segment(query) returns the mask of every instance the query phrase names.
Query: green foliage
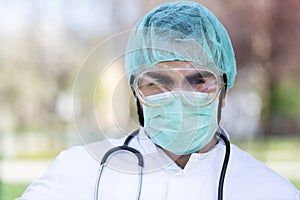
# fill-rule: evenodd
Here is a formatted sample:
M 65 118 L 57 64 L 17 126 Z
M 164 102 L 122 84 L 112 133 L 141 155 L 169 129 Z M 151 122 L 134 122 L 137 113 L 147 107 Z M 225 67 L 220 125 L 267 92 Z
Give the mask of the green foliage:
M 286 115 L 290 115 L 295 117 L 299 117 L 300 113 L 300 90 L 298 81 L 286 80 L 287 81 L 283 81 L 278 85 L 276 87 L 273 96 L 273 108 L 270 109 L 272 109 L 274 114 L 279 113 Z
M 3 186 L 0 189 L 1 193 L 0 194 L 0 199 L 7 200 L 13 200 L 21 195 L 25 189 L 26 189 L 29 184 L 27 183 L 18 184 L 14 183 L 2 183 L 0 186 Z
M 300 181 L 299 180 L 297 181 L 291 180 L 291 181 L 295 186 L 299 191 L 300 189 Z
M 235 144 L 258 159 L 264 162 L 268 161 L 272 161 L 272 162 L 276 161 L 281 162 L 285 161 L 286 162 L 293 162 L 300 161 L 299 147 L 300 139 L 299 137 L 286 137 L 280 136 L 282 137 L 274 137 L 262 139 L 263 138 L 257 138 L 253 140 L 249 141 L 231 141 Z

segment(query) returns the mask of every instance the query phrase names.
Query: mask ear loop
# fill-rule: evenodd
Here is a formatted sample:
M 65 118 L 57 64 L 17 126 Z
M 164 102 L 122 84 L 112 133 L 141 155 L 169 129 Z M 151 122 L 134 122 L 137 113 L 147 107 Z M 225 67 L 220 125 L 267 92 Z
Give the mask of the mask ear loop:
M 130 86 L 134 96 L 136 103 L 137 109 L 138 119 L 141 126 L 144 127 L 144 120 L 142 108 L 139 100 L 136 95 L 134 88 L 133 87 L 134 78 L 133 74 L 130 78 Z

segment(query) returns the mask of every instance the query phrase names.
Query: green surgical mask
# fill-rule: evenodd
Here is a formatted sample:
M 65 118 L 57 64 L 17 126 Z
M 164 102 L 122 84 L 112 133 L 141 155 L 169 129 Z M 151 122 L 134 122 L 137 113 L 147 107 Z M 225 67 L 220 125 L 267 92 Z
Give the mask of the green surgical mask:
M 175 95 L 169 103 L 159 107 L 151 107 L 143 105 L 144 123 L 144 127 L 147 133 L 155 144 L 177 155 L 186 155 L 195 152 L 199 150 L 209 143 L 214 136 L 218 128 L 218 122 L 217 118 L 218 110 L 218 97 L 213 102 L 206 106 L 200 107 L 192 106 L 185 101 L 181 95 Z M 165 99 L 169 92 L 148 96 L 151 100 L 159 102 L 161 99 Z

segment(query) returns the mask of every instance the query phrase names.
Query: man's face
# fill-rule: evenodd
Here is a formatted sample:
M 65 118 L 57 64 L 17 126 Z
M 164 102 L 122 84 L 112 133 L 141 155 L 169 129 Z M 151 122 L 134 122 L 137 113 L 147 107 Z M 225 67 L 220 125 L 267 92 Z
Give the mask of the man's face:
M 209 144 L 215 144 L 214 136 L 218 128 L 220 120 L 223 82 L 221 74 L 214 68 L 214 65 L 208 66 L 201 66 L 196 63 L 177 61 L 171 62 L 163 62 L 156 65 L 147 66 L 136 73 L 135 79 L 133 83 L 133 87 L 138 97 L 139 107 L 139 119 L 141 124 L 153 142 L 167 151 L 177 155 L 186 155 L 204 149 Z

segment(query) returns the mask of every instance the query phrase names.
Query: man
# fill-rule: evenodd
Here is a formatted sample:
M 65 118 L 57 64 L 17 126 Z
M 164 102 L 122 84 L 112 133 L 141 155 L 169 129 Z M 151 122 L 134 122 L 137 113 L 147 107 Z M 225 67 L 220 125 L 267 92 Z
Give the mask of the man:
M 139 131 L 125 142 L 127 146 L 122 146 L 113 150 L 120 150 L 109 155 L 104 153 L 110 149 L 110 143 L 115 146 L 122 145 L 125 138 L 98 142 L 88 146 L 89 150 L 100 152 L 95 160 L 81 147 L 74 147 L 64 152 L 58 156 L 45 174 L 31 184 L 20 199 L 153 199 L 157 200 L 174 199 L 228 199 L 233 200 L 256 199 L 300 199 L 299 191 L 287 180 L 274 172 L 258 161 L 235 146 L 229 144 L 227 139 L 228 135 L 219 124 L 222 108 L 225 104 L 225 97 L 227 90 L 233 86 L 236 73 L 236 67 L 233 49 L 228 35 L 225 29 L 213 14 L 200 4 L 192 2 L 174 2 L 163 4 L 146 14 L 137 24 L 130 37 L 125 57 L 125 68 L 129 83 L 135 96 L 141 127 Z M 96 160 L 104 158 L 99 174 L 99 164 Z

